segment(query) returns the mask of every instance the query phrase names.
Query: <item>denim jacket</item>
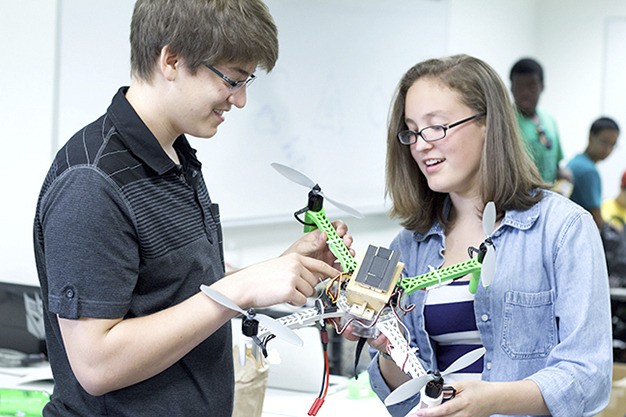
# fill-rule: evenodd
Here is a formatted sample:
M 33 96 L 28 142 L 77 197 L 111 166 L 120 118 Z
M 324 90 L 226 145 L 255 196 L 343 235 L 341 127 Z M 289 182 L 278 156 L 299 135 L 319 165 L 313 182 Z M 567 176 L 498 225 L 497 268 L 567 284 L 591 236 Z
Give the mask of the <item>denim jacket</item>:
M 482 381 L 511 381 L 529 379 L 537 384 L 552 415 L 556 417 L 593 416 L 608 404 L 611 385 L 612 361 L 612 336 L 609 289 L 604 253 L 597 227 L 589 213 L 565 198 L 545 190 L 544 198 L 526 211 L 507 211 L 499 227 L 492 235 L 496 256 L 496 268 L 492 284 L 486 288 L 479 284 L 474 303 L 475 318 L 485 351 Z M 414 276 L 429 272 L 429 266 L 438 267 L 444 262 L 445 236 L 441 225 L 436 222 L 426 234 L 402 230 L 392 243 L 391 249 L 399 251 L 405 265 L 404 276 Z M 423 313 L 425 291 L 415 291 L 407 300 L 417 307 L 403 319 L 411 334 L 411 345 L 418 348 L 419 357 L 426 370 L 435 370 L 437 366 L 434 352 L 425 329 Z M 376 354 L 368 369 L 372 387 L 382 401 L 390 392 L 381 375 Z M 403 416 L 417 404 L 419 397 L 418 393 L 412 398 L 387 408 L 392 416 Z

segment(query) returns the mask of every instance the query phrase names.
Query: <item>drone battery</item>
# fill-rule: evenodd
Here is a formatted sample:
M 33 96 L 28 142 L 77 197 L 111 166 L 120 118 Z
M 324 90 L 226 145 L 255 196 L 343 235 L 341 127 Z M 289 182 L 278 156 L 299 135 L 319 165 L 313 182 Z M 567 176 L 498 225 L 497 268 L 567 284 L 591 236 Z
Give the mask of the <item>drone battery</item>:
M 368 249 L 359 269 L 356 274 L 356 281 L 375 290 L 386 291 L 393 277 L 399 257 L 398 253 L 382 247 L 377 248 L 369 244 Z
M 355 271 L 346 288 L 347 296 L 347 301 L 351 304 L 350 313 L 356 316 L 371 320 L 375 314 L 387 304 L 394 290 L 404 265 L 399 261 L 399 253 L 386 248 L 369 245 L 364 257 Z

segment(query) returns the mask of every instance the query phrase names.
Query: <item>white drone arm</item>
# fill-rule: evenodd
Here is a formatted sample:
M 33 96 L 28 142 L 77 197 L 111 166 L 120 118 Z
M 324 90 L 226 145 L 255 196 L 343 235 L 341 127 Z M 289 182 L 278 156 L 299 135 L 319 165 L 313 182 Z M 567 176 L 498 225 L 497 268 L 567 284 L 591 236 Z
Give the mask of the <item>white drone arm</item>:
M 377 329 L 386 336 L 390 343 L 389 353 L 392 358 L 398 367 L 413 378 L 421 377 L 427 373 L 421 363 L 417 358 L 415 349 L 410 347 L 408 342 L 400 331 L 396 317 L 392 315 L 390 317 L 380 318 L 376 325 Z

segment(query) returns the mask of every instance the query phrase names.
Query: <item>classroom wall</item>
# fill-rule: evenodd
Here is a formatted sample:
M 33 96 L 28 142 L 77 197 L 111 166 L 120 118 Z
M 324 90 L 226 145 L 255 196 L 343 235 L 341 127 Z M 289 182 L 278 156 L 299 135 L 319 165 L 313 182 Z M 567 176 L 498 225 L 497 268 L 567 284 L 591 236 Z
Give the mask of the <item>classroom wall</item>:
M 624 87 L 624 75 L 626 71 L 624 60 L 624 39 L 612 39 L 612 44 L 619 43 L 618 53 L 622 58 L 619 68 L 615 67 L 607 68 L 604 62 L 610 62 L 616 56 L 606 56 L 607 34 L 606 30 L 609 20 L 614 19 L 621 21 L 622 27 L 626 24 L 626 3 L 622 0 L 604 0 L 565 2 L 554 0 L 537 2 L 537 21 L 538 39 L 546 39 L 546 42 L 537 42 L 537 52 L 545 65 L 548 78 L 546 90 L 541 104 L 552 112 L 559 123 L 562 139 L 567 159 L 583 151 L 587 143 L 589 127 L 596 118 L 603 115 L 614 117 L 626 134 L 626 91 Z M 602 177 L 604 198 L 613 197 L 619 193 L 619 182 L 622 174 L 626 168 L 626 136 L 623 132 L 620 143 L 607 160 L 599 163 L 598 168 Z M 621 84 L 605 84 L 607 70 L 619 74 Z M 620 86 L 619 102 L 606 103 L 605 98 L 609 95 L 614 96 Z
M 554 114 L 559 124 L 567 160 L 585 147 L 589 123 L 605 111 L 604 95 L 609 86 L 604 85 L 605 24 L 608 18 L 626 17 L 626 3 L 618 0 L 571 0 L 565 3 L 559 0 L 426 0 L 447 2 L 448 12 L 445 40 L 446 53 L 468 53 L 479 57 L 492 64 L 508 83 L 508 69 L 515 60 L 524 55 L 536 56 L 544 65 L 546 73 L 546 87 L 540 105 Z M 59 1 L 22 0 L 18 2 L 0 2 L 0 34 L 5 41 L 0 44 L 2 56 L 11 58 L 0 69 L 0 124 L 6 158 L 0 166 L 0 182 L 3 196 L 0 213 L 0 280 L 23 283 L 37 283 L 32 252 L 32 220 L 38 191 L 54 151 L 52 132 L 55 128 L 55 107 L 59 93 L 55 86 L 55 55 L 58 51 L 55 42 L 55 15 Z M 232 225 L 225 228 L 227 261 L 235 266 L 246 265 L 280 253 L 302 232 L 295 219 L 269 224 Z M 364 221 L 341 217 L 349 223 L 357 251 L 363 253 L 368 243 L 386 246 L 398 230 L 398 226 L 381 212 L 369 214 Z M 606 162 L 600 164 L 605 196 L 612 195 L 624 166 L 624 147 L 623 143 Z M 381 111 L 386 113 L 389 103 L 380 102 Z M 617 121 L 626 126 L 626 115 Z M 420 25 L 420 16 L 415 16 L 415 24 Z M 422 37 L 428 42 L 428 32 Z
M 54 71 L 55 53 L 55 1 L 21 0 L 19 1 L 0 1 L 0 55 L 6 59 L 0 67 L 0 140 L 2 155 L 0 166 L 0 242 L 0 280 L 21 283 L 37 283 L 32 246 L 32 222 L 39 188 L 50 164 L 52 149 L 51 133 L 53 129 Z
M 448 4 L 447 35 L 445 41 L 448 53 L 470 53 L 488 60 L 499 71 L 504 71 L 517 56 L 517 51 L 529 50 L 533 48 L 532 35 L 528 29 L 534 18 L 534 2 L 521 2 L 513 0 L 497 1 L 475 0 L 450 0 Z M 274 245 L 263 241 L 257 241 L 256 236 L 274 236 L 274 227 L 267 225 L 259 225 L 252 227 L 232 227 L 225 230 L 225 234 L 229 241 L 225 249 L 227 256 L 230 254 L 235 264 L 245 264 L 252 260 L 260 260 L 275 253 L 288 245 L 291 239 L 296 237 L 301 229 L 293 222 L 284 226 L 284 230 L 290 230 L 280 239 L 273 239 Z M 342 220 L 347 222 L 355 239 L 354 247 L 358 254 L 364 254 L 368 244 L 387 247 L 400 228 L 395 221 L 389 219 L 385 213 L 369 214 L 364 220 L 353 219 L 348 216 L 341 216 Z M 494 37 L 493 33 L 508 32 L 508 37 Z M 381 108 L 387 111 L 390 103 L 380 103 Z M 502 16 L 516 16 L 514 23 L 507 19 Z M 415 15 L 415 25 L 420 26 L 420 18 Z M 484 8 L 487 3 L 490 9 Z
M 598 117 L 605 114 L 615 118 L 626 132 L 626 113 L 608 112 L 603 102 L 606 90 L 612 88 L 605 85 L 604 74 L 606 24 L 608 19 L 626 18 L 626 2 L 615 0 L 570 0 L 566 4 L 560 0 L 449 0 L 447 54 L 465 53 L 479 57 L 492 65 L 509 87 L 508 75 L 511 65 L 522 56 L 533 56 L 544 65 L 546 87 L 539 104 L 554 115 L 558 122 L 565 155 L 564 163 L 586 148 L 589 125 Z M 380 246 L 386 246 L 400 228 L 382 213 L 363 220 L 356 220 L 344 217 L 355 237 L 355 249 L 362 254 L 368 243 Z M 247 241 L 250 236 L 269 234 L 273 229 L 259 226 L 252 229 L 231 228 L 225 232 L 231 236 L 231 252 L 237 260 L 262 259 L 287 244 L 289 239 L 274 240 L 275 246 Z M 603 196 L 607 198 L 615 195 L 619 189 L 619 179 L 626 166 L 626 137 L 608 159 L 598 164 L 603 179 Z
M 626 3 L 622 0 L 572 0 L 565 2 L 558 0 L 497 1 L 485 0 L 452 0 L 450 4 L 449 53 L 465 52 L 480 57 L 492 64 L 509 86 L 508 76 L 511 65 L 521 56 L 533 56 L 543 64 L 545 75 L 545 88 L 538 105 L 550 112 L 557 119 L 566 162 L 586 148 L 590 124 L 597 118 L 604 115 L 614 118 L 626 132 L 626 89 L 622 80 L 626 69 L 626 61 L 617 54 L 623 56 L 623 39 L 613 39 L 614 54 L 607 56 L 607 26 L 611 20 L 626 26 Z M 603 183 L 603 198 L 614 197 L 619 191 L 619 180 L 626 167 L 626 139 L 622 136 L 621 143 L 610 157 L 598 164 Z M 606 70 L 620 77 L 606 85 Z M 607 100 L 616 95 L 616 100 Z

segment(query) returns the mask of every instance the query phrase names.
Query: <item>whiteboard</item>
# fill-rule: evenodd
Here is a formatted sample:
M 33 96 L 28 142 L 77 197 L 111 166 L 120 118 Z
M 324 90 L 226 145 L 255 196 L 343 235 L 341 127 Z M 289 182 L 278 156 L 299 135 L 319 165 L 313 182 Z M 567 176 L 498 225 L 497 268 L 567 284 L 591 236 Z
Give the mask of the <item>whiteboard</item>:
M 130 83 L 130 55 L 129 36 L 134 0 L 57 0 L 59 9 L 58 14 L 58 27 L 57 56 L 57 101 L 57 131 L 53 133 L 53 148 L 58 149 L 77 131 L 103 114 L 109 105 L 113 96 L 120 87 Z
M 375 0 L 266 0 L 279 30 L 280 53 L 276 68 L 267 75 L 262 73 L 248 91 L 248 103 L 243 110 L 234 108 L 227 115 L 216 136 L 210 139 L 189 138 L 203 164 L 203 173 L 213 201 L 219 203 L 225 225 L 260 223 L 286 219 L 307 203 L 307 189 L 288 181 L 269 166 L 274 161 L 298 169 L 318 183 L 329 197 L 367 213 L 384 211 L 384 170 L 387 115 L 394 90 L 402 74 L 419 60 L 445 54 L 448 0 L 397 0 L 386 2 Z M 116 7 L 110 7 L 110 1 L 62 0 L 62 18 L 59 102 L 59 146 L 78 129 L 104 112 L 117 88 L 129 83 L 129 28 L 133 1 L 116 1 Z M 327 205 L 327 210 L 331 216 L 338 212 Z

